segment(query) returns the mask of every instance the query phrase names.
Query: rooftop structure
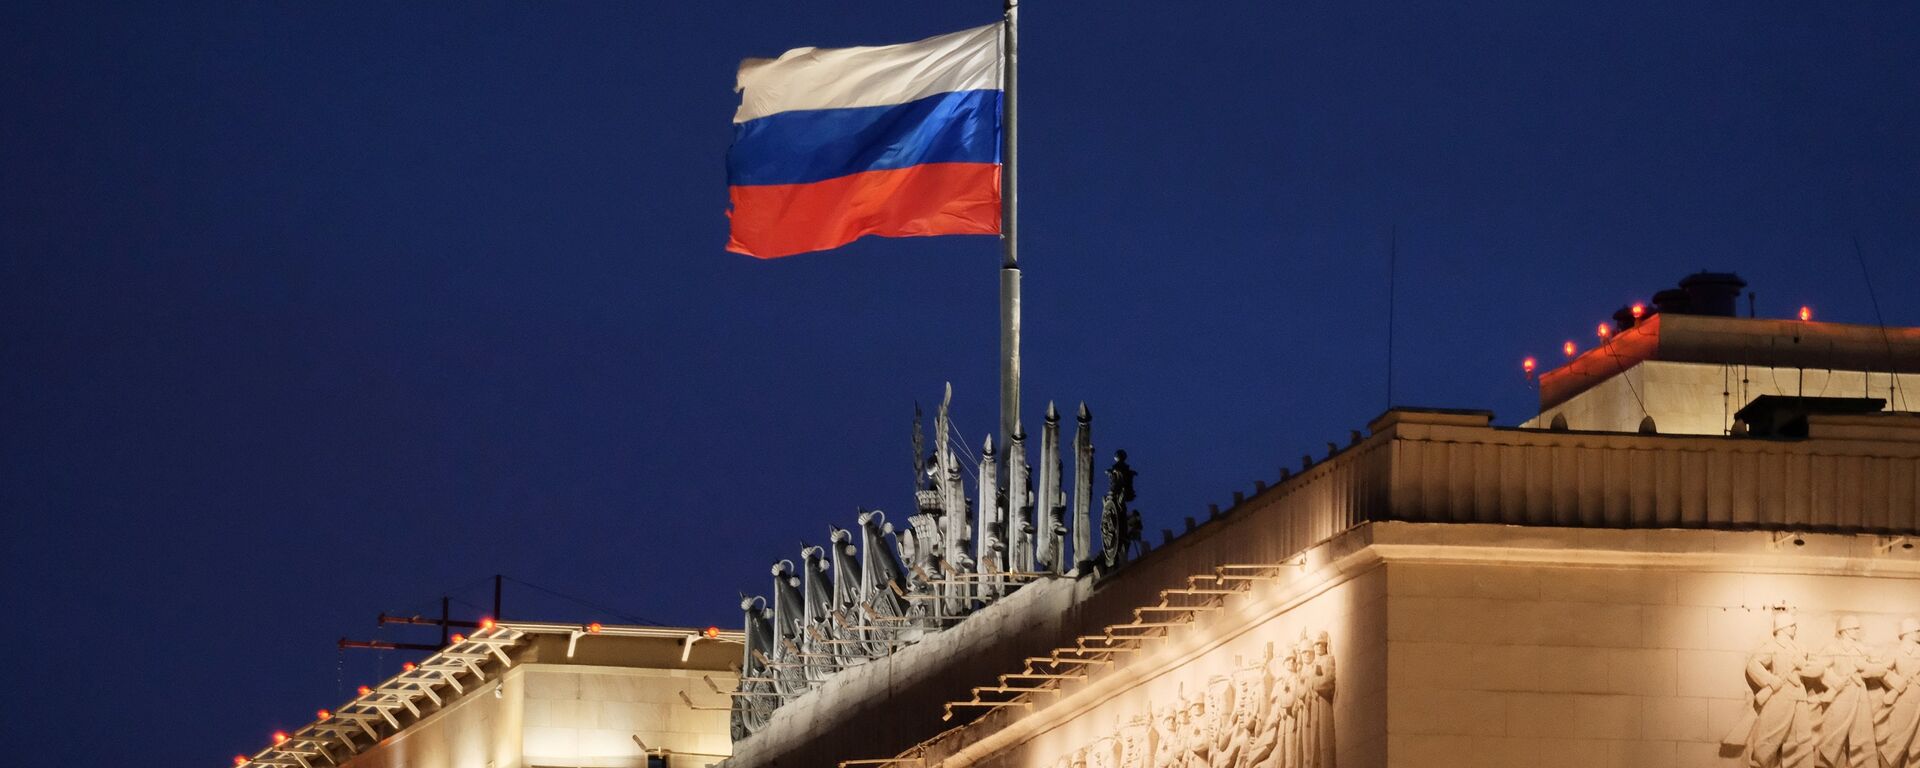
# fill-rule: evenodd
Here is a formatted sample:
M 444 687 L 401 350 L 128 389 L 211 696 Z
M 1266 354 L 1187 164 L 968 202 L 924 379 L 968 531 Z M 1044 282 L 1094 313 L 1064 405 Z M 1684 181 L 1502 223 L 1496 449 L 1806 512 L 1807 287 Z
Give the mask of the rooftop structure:
M 729 768 L 842 765 L 999 766 L 1269 765 L 1293 768 L 1595 764 L 1724 766 L 1795 764 L 1800 748 L 1897 755 L 1920 741 L 1919 663 L 1890 674 L 1887 660 L 1920 650 L 1920 417 L 1907 405 L 1920 386 L 1920 330 L 1730 317 L 1729 274 L 1691 280 L 1718 296 L 1682 302 L 1669 292 L 1603 345 L 1542 376 L 1542 413 L 1519 427 L 1494 427 L 1489 411 L 1394 408 L 1319 457 L 1309 456 L 1157 547 L 1111 565 L 1020 573 L 1006 569 L 958 580 L 927 568 L 907 569 L 880 594 L 845 564 L 887 559 L 895 546 L 881 527 L 798 570 L 777 571 L 775 607 L 748 603 L 749 649 L 769 689 L 742 688 L 736 708 L 772 699 L 737 736 Z M 894 619 L 914 631 L 883 635 L 869 653 L 820 668 L 799 641 L 786 661 L 752 649 L 784 647 L 783 639 L 885 629 L 884 621 L 812 624 L 806 617 L 834 616 L 846 595 L 883 594 L 940 608 Z M 943 502 L 1013 527 L 1048 523 L 1017 503 L 1007 510 L 983 481 L 976 505 L 948 486 Z M 1827 391 L 1752 381 L 1802 373 L 1828 378 Z M 1713 373 L 1713 387 L 1682 386 L 1693 365 Z M 1744 389 L 1720 385 L 1722 373 L 1748 377 Z M 1003 576 L 990 596 L 974 585 Z M 803 673 L 777 689 L 783 669 Z
M 1631 308 L 1620 311 L 1600 343 L 1539 377 L 1540 414 L 1525 424 L 1530 427 L 1562 426 L 1579 430 L 1636 431 L 1644 427 L 1664 433 L 1727 434 L 1735 430 L 1737 411 L 1762 396 L 1878 398 L 1884 410 L 1920 410 L 1920 328 L 1888 328 L 1797 319 L 1740 318 L 1733 314 L 1734 302 L 1725 292 L 1746 285 L 1733 275 L 1703 273 L 1690 277 L 1696 295 L 1713 288 L 1713 296 L 1690 299 L 1682 288 L 1659 293 L 1668 299 L 1650 311 L 1641 303 L 1638 316 Z
M 273 743 L 254 755 L 236 757 L 237 766 L 279 766 L 283 768 L 464 768 L 468 766 L 613 768 L 671 761 L 676 767 L 715 764 L 729 755 L 726 691 L 737 684 L 732 666 L 742 640 L 737 632 L 656 627 L 503 622 L 479 628 L 377 685 L 362 687 L 355 697 L 296 730 L 275 735 Z

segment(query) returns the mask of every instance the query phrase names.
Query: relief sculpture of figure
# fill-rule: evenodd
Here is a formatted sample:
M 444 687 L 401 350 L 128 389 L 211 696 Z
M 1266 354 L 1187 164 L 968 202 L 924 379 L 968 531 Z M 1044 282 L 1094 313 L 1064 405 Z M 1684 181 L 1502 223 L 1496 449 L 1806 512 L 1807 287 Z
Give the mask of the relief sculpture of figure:
M 1874 719 L 1867 680 L 1880 680 L 1887 673 L 1884 662 L 1871 658 L 1868 649 L 1860 642 L 1862 626 L 1858 616 L 1846 615 L 1838 620 L 1835 640 L 1820 652 L 1819 660 L 1825 668 L 1818 683 L 1820 689 L 1815 700 L 1821 705 L 1817 727 L 1819 764 L 1833 768 L 1879 768 L 1873 726 Z
M 1237 758 L 1240 742 L 1236 739 L 1235 720 L 1236 689 L 1230 677 L 1217 675 L 1210 679 L 1207 694 L 1208 765 L 1212 768 L 1230 768 Z
M 1278 757 L 1284 713 L 1283 692 L 1284 660 L 1275 656 L 1272 643 L 1267 643 L 1261 664 L 1261 686 L 1260 695 L 1263 699 L 1259 705 L 1254 734 L 1241 760 L 1242 768 L 1267 768 L 1280 766 Z
M 1336 675 L 1329 633 L 1322 631 L 1310 637 L 1303 631 L 1297 644 L 1267 643 L 1260 659 L 1245 663 L 1240 655 L 1231 656 L 1231 673 L 1210 676 L 1200 690 L 1189 696 L 1184 682 L 1176 686 L 1172 700 L 1160 708 L 1150 701 L 1129 718 L 1117 714 L 1108 733 L 1059 757 L 1053 768 L 1335 768 L 1334 699 Z M 1793 660 L 1792 673 L 1813 679 L 1822 668 L 1801 653 Z M 1910 668 L 1920 677 L 1920 621 L 1912 622 Z M 1911 715 L 1905 722 L 1910 732 L 1920 720 L 1920 686 L 1916 686 Z M 1881 673 L 1868 666 L 1858 673 L 1862 680 L 1878 680 Z M 1783 651 L 1778 661 L 1769 656 L 1762 665 L 1767 670 L 1790 660 Z M 1858 643 L 1857 622 L 1851 632 L 1843 628 L 1840 637 Z M 1809 768 L 1815 745 L 1809 738 L 1804 744 Z M 1780 638 L 1792 651 L 1790 624 Z M 1836 646 L 1830 654 L 1851 654 L 1852 646 Z M 1803 720 L 1810 724 L 1817 713 L 1808 705 Z M 1798 700 L 1804 705 L 1809 699 L 1803 686 Z M 1762 650 L 1781 651 L 1771 644 Z
M 1150 705 L 1125 723 L 1115 726 L 1118 734 L 1120 768 L 1151 768 L 1153 757 L 1152 726 L 1151 709 Z
M 1152 768 L 1180 768 L 1181 762 L 1180 718 L 1182 711 L 1180 698 L 1177 694 L 1175 703 L 1155 712 L 1153 741 Z
M 1269 642 L 1265 647 L 1262 657 L 1242 673 L 1251 675 L 1252 700 L 1246 707 L 1248 720 L 1245 745 L 1241 752 L 1235 768 L 1256 768 L 1264 762 L 1271 753 L 1273 743 L 1271 737 L 1271 693 L 1273 678 L 1273 646 Z
M 1298 768 L 1302 765 L 1300 753 L 1299 708 L 1301 690 L 1299 683 L 1299 656 L 1295 649 L 1288 647 L 1283 668 L 1274 683 L 1275 716 L 1277 720 L 1277 749 L 1267 764 L 1268 768 Z
M 1814 712 L 1806 688 L 1806 680 L 1819 678 L 1823 670 L 1796 641 L 1797 619 L 1791 612 L 1779 611 L 1773 616 L 1773 636 L 1753 652 L 1745 668 L 1751 691 L 1750 704 L 1722 742 L 1730 746 L 1746 746 L 1750 768 L 1811 768 L 1816 754 L 1814 739 Z
M 1315 656 L 1311 642 L 1304 635 L 1298 642 L 1295 648 L 1299 664 L 1295 676 L 1296 691 L 1295 696 L 1296 717 L 1295 727 L 1298 734 L 1297 765 L 1303 768 L 1315 768 L 1319 753 L 1319 726 L 1316 717 L 1320 713 L 1313 702 L 1315 698 L 1313 673 L 1315 668 Z
M 1315 728 L 1313 741 L 1317 749 L 1315 755 L 1309 757 L 1314 768 L 1335 768 L 1335 742 L 1332 704 L 1335 682 L 1334 660 L 1330 648 L 1330 635 L 1323 630 L 1316 638 L 1313 647 L 1313 665 L 1308 676 L 1311 682 L 1311 688 L 1306 695 L 1308 706 L 1312 713 L 1309 717 Z
M 1119 747 L 1118 740 L 1113 736 L 1107 736 L 1096 740 L 1092 746 L 1087 749 L 1086 768 L 1117 768 L 1119 757 Z
M 1207 759 L 1209 734 L 1206 726 L 1207 712 L 1206 691 L 1201 691 L 1187 703 L 1185 714 L 1182 721 L 1183 757 L 1182 765 L 1186 768 L 1209 768 Z
M 1880 765 L 1886 768 L 1906 768 L 1920 765 L 1920 739 L 1916 739 L 1916 733 L 1920 731 L 1920 619 L 1906 618 L 1899 624 L 1899 639 L 1887 663 L 1888 668 L 1883 678 L 1882 706 L 1876 714 L 1875 735 L 1880 757 Z
M 1243 666 L 1236 655 L 1234 665 L 1236 669 L 1231 678 L 1234 700 L 1230 726 L 1233 756 L 1225 761 L 1216 755 L 1213 764 L 1227 768 L 1246 768 L 1253 764 L 1255 742 L 1263 720 L 1262 709 L 1265 703 L 1265 667 L 1263 661 Z

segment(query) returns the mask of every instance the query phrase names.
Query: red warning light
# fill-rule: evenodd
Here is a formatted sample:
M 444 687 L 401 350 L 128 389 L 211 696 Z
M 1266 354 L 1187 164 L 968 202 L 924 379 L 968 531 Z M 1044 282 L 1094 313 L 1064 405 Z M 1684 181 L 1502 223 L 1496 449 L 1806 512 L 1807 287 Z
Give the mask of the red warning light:
M 1806 321 L 1810 321 L 1811 317 L 1811 311 L 1809 306 L 1801 306 L 1798 315 L 1800 320 L 1804 322 Z
M 410 662 L 404 662 L 403 665 L 403 671 L 409 672 L 414 671 L 417 667 L 416 663 Z
M 479 622 L 480 628 L 484 630 L 494 628 L 495 624 L 495 620 L 490 617 L 483 617 Z
M 233 758 L 233 764 L 236 766 L 245 766 L 248 762 L 248 758 L 243 755 L 235 755 Z
M 600 633 L 604 626 L 599 622 L 593 622 L 586 626 L 586 631 L 589 633 Z
M 463 634 L 457 633 L 453 633 L 450 637 L 450 643 L 456 644 L 464 642 L 466 638 Z
M 272 740 L 275 745 L 283 743 L 288 740 L 288 735 L 283 731 L 275 731 L 272 735 Z
M 1570 358 L 1574 357 L 1577 350 L 1576 344 L 1573 341 L 1569 340 L 1563 343 L 1562 350 L 1564 355 Z
M 356 689 L 359 696 L 365 696 L 371 693 L 370 686 L 362 685 Z
M 331 712 L 326 709 L 321 709 L 317 711 L 317 719 L 321 721 L 325 721 L 331 718 Z
M 710 639 L 715 639 L 719 637 L 720 633 L 720 629 L 716 626 L 710 626 L 704 630 L 704 635 Z
M 1631 306 L 1630 311 L 1631 316 L 1637 319 L 1642 318 L 1646 313 L 1646 306 L 1642 303 L 1636 303 Z
M 1597 325 L 1597 336 L 1603 340 L 1607 339 L 1611 334 L 1612 329 L 1608 324 L 1603 322 Z
M 1531 376 L 1537 368 L 1537 360 L 1533 356 L 1529 356 L 1523 359 L 1522 366 L 1523 370 L 1527 375 Z

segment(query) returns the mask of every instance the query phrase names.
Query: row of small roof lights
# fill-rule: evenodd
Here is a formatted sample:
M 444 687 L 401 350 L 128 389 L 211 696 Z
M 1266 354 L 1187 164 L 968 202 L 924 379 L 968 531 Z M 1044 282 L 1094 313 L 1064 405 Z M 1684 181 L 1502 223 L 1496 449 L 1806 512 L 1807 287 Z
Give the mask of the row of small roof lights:
M 1603 346 L 1611 339 L 1615 332 L 1612 323 L 1603 320 L 1597 325 L 1596 334 L 1599 340 L 1599 345 Z M 1532 379 L 1538 367 L 1537 357 L 1529 355 L 1523 358 L 1521 367 L 1526 378 Z M 1561 350 L 1565 358 L 1570 361 L 1578 356 L 1579 348 L 1575 341 L 1568 339 L 1562 345 Z M 1643 318 L 1647 313 L 1646 305 L 1640 301 L 1631 305 L 1629 312 L 1636 322 Z M 1810 307 L 1803 305 L 1798 309 L 1798 319 L 1803 322 L 1811 322 L 1812 314 Z
M 289 734 L 284 730 L 274 730 L 270 738 L 273 745 L 281 744 L 289 740 Z M 454 633 L 448 636 L 448 648 L 466 641 L 466 635 L 459 633 Z M 252 758 L 243 754 L 236 754 L 233 758 L 233 764 L 236 768 L 250 763 Z M 316 720 L 321 721 L 329 720 L 332 716 L 332 711 L 323 708 L 316 711 Z M 491 617 L 479 619 L 480 629 L 490 629 L 495 626 L 495 622 Z M 357 696 L 365 697 L 372 692 L 372 687 L 360 684 L 356 689 Z M 418 667 L 413 661 L 402 663 L 402 670 L 409 673 Z M 587 632 L 596 633 L 602 629 L 601 623 L 595 622 L 587 626 Z

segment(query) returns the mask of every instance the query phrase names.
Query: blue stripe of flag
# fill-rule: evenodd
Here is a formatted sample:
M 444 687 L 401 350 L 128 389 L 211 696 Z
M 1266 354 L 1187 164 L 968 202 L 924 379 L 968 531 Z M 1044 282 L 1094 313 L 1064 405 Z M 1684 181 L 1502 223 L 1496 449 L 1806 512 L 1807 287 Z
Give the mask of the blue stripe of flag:
M 810 183 L 867 171 L 898 169 L 928 163 L 1000 163 L 999 121 L 1002 93 L 998 90 L 972 90 L 939 94 L 904 104 L 875 107 L 789 111 L 736 124 L 734 142 L 728 157 L 728 184 L 735 186 Z

